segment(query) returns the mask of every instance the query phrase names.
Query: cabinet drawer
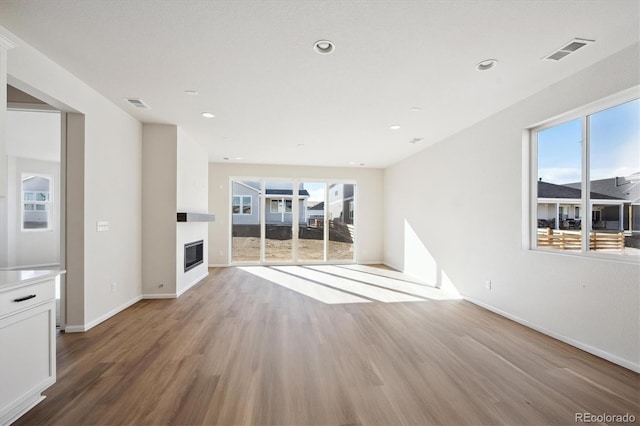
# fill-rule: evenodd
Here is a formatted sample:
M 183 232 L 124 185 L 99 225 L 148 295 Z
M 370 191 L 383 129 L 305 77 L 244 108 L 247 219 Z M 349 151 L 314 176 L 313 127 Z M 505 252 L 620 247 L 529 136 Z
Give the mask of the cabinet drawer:
M 0 317 L 19 311 L 55 298 L 55 280 L 49 280 L 8 291 L 0 294 Z

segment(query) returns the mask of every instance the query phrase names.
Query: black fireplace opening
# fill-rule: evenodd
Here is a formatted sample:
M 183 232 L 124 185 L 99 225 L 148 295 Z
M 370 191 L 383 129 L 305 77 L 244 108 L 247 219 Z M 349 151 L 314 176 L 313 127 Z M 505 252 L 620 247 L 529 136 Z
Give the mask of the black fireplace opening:
M 184 253 L 184 273 L 194 268 L 203 263 L 203 240 L 199 240 L 201 241 L 197 241 L 185 244 Z

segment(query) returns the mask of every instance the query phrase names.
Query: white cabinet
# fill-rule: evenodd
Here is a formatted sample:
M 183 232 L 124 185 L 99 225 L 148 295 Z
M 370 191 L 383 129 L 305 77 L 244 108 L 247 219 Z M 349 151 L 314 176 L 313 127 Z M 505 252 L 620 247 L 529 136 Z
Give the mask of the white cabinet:
M 61 272 L 55 271 L 0 271 L 0 425 L 8 424 L 15 420 L 43 399 L 42 392 L 54 383 L 56 378 L 55 287 L 55 278 Z

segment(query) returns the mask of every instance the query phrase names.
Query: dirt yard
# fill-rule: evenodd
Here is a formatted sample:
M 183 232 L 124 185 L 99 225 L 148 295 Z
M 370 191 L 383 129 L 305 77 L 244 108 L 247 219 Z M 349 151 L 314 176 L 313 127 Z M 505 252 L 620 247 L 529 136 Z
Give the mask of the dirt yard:
M 234 237 L 232 244 L 233 249 L 232 254 L 232 261 L 258 261 L 260 258 L 260 239 L 255 237 Z M 282 240 L 266 239 L 265 255 L 266 261 L 291 261 L 292 240 Z M 308 240 L 302 239 L 298 241 L 298 258 L 302 261 L 319 261 L 323 260 L 323 241 L 319 240 Z M 344 242 L 328 241 L 328 260 L 348 260 L 353 259 L 353 244 Z

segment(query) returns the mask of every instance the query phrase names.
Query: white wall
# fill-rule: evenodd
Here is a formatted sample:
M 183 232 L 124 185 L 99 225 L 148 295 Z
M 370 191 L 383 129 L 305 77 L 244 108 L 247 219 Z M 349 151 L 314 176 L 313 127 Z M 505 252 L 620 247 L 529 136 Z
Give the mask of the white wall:
M 207 223 L 177 223 L 177 212 L 207 213 L 208 201 L 208 163 L 206 150 L 202 146 L 195 142 L 180 128 L 174 125 L 143 124 L 143 241 L 142 245 L 143 279 L 143 294 L 145 298 L 171 298 L 176 297 L 206 276 L 208 271 L 206 262 L 184 273 L 184 244 L 203 239 L 204 250 L 203 256 L 206 261 L 207 239 L 208 241 Z
M 466 297 L 613 361 L 637 370 L 640 363 L 639 292 L 640 268 L 635 264 L 532 251 L 522 248 L 523 182 L 523 129 L 537 123 L 638 84 L 639 68 L 638 45 L 635 45 L 389 168 L 385 170 L 385 261 L 390 265 L 418 275 L 433 282 L 451 282 Z M 492 280 L 492 290 L 485 289 L 485 280 Z
M 143 216 L 142 225 L 142 292 L 146 295 L 166 295 L 170 296 L 176 293 L 176 251 L 176 183 L 177 165 L 176 161 L 177 149 L 177 127 L 172 125 L 143 124 L 143 155 L 142 159 L 143 171 L 142 212 Z
M 177 212 L 208 213 L 208 157 L 206 149 L 192 140 L 182 129 L 178 127 L 177 152 Z M 204 222 L 176 223 L 176 291 L 178 295 L 199 281 L 208 274 L 208 224 Z M 184 245 L 198 240 L 203 240 L 203 263 L 185 273 L 184 268 Z M 176 219 L 174 210 L 174 224 Z
M 340 180 L 355 180 L 357 187 L 356 239 L 357 237 L 356 260 L 360 263 L 380 263 L 383 258 L 383 241 L 382 237 L 383 217 L 383 173 L 382 169 L 356 168 L 332 168 L 276 165 L 259 165 L 216 163 L 209 163 L 209 211 L 216 215 L 216 222 L 209 224 L 209 265 L 227 265 L 229 260 L 229 246 L 231 209 L 229 181 L 230 177 L 299 178 L 312 182 L 316 179 L 321 180 L 335 179 Z
M 68 280 L 78 280 L 85 294 L 82 302 L 68 303 L 67 309 L 79 311 L 78 316 L 67 311 L 70 328 L 79 330 L 94 325 L 138 298 L 141 290 L 141 123 L 110 102 L 83 82 L 5 29 L 0 26 L 0 32 L 16 43 L 16 47 L 8 53 L 8 79 L 10 84 L 64 111 L 76 111 L 85 115 L 84 173 L 84 223 L 74 222 L 70 226 L 82 226 L 83 236 L 84 271 L 82 277 L 67 276 Z M 96 221 L 109 221 L 111 228 L 109 232 L 96 232 Z M 117 283 L 113 293 L 112 283 Z
M 61 200 L 60 181 L 61 117 L 59 112 L 44 112 L 11 110 L 7 112 L 6 131 L 6 149 L 8 172 L 7 223 L 3 224 L 7 229 L 8 255 L 4 263 L 0 260 L 0 267 L 25 267 L 47 265 L 57 265 L 60 261 L 60 206 Z M 53 176 L 54 187 L 52 193 L 52 229 L 44 231 L 21 231 L 21 181 L 22 173 L 38 173 Z

